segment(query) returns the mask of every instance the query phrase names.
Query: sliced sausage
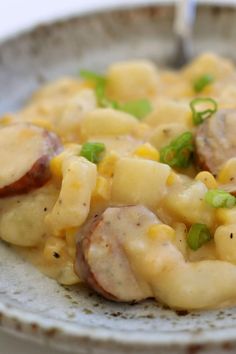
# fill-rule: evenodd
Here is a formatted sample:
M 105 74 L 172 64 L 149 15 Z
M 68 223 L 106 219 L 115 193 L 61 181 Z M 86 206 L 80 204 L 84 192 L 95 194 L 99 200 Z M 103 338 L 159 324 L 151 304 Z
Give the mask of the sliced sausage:
M 197 161 L 201 169 L 208 170 L 215 175 L 217 175 L 220 169 L 227 160 L 233 157 L 236 157 L 236 109 L 222 109 L 217 112 L 214 116 L 210 118 L 205 120 L 203 124 L 201 124 L 197 131 L 196 138 L 196 149 Z
M 140 206 L 132 206 L 106 209 L 102 215 L 94 217 L 81 231 L 78 237 L 77 252 L 75 266 L 75 270 L 79 277 L 93 289 L 106 298 L 116 301 L 138 301 L 150 297 L 152 293 L 148 284 L 140 280 L 134 269 L 127 253 L 127 239 L 133 238 L 134 242 L 142 242 L 143 238 L 151 224 L 159 222 L 155 215 L 145 207 Z
M 61 150 L 61 145 L 59 140 L 55 134 L 30 124 L 14 124 L 0 129 L 0 197 L 5 197 L 18 194 L 26 193 L 33 189 L 40 187 L 46 183 L 49 180 L 50 176 L 49 162 L 52 157 Z

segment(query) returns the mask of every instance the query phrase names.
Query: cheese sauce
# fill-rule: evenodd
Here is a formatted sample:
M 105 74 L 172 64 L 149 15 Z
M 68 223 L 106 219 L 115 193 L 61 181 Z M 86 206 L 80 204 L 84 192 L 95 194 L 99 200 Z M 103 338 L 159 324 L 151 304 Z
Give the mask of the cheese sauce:
M 236 148 L 234 143 L 236 107 L 235 67 L 230 61 L 207 52 L 179 71 L 161 70 L 148 61 L 140 60 L 113 64 L 108 68 L 105 79 L 92 73 L 82 78 L 62 78 L 41 88 L 19 112 L 4 115 L 0 120 L 0 237 L 14 246 L 17 252 L 47 275 L 60 283 L 69 285 L 85 281 L 96 290 L 122 301 L 140 300 L 151 296 L 173 308 L 192 309 L 205 309 L 234 304 L 236 297 L 236 208 L 234 199 L 230 199 L 230 207 L 223 203 L 217 205 L 206 201 L 206 194 L 212 190 L 223 190 L 236 193 L 235 181 L 236 171 Z M 124 207 L 132 205 L 144 208 L 131 213 L 126 209 L 121 213 L 123 222 L 109 217 L 107 221 L 114 225 L 112 229 L 102 227 L 99 235 L 90 230 L 92 248 L 84 256 L 89 273 L 95 269 L 96 288 L 86 277 L 77 264 L 78 247 L 76 243 L 89 233 L 80 234 L 93 215 L 109 215 L 109 207 Z M 191 228 L 197 224 L 204 225 L 211 236 L 194 244 L 189 240 Z M 192 137 L 179 160 L 174 165 L 173 147 L 178 151 L 185 133 Z M 195 124 L 192 102 L 201 104 L 196 108 L 198 115 L 207 110 L 208 117 L 202 121 L 200 127 Z M 142 209 L 145 226 L 136 227 L 132 222 L 139 214 Z M 95 142 L 102 148 L 102 152 L 84 152 L 86 142 L 90 150 Z M 102 249 L 103 231 L 107 233 L 107 240 L 113 252 Z M 210 81 L 202 86 L 200 92 L 195 85 L 206 76 L 211 77 Z M 152 228 L 157 224 L 165 228 Z M 186 150 L 190 160 L 186 162 Z

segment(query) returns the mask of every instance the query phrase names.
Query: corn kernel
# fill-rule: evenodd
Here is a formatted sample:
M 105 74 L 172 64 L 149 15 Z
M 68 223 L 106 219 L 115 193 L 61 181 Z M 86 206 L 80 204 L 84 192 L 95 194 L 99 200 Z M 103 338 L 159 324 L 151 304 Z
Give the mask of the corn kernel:
M 148 231 L 148 237 L 151 239 L 157 239 L 161 241 L 167 240 L 174 241 L 175 237 L 175 230 L 171 227 L 165 224 L 155 224 L 151 226 Z
M 43 119 L 33 119 L 31 122 L 35 125 L 43 128 L 47 130 L 53 130 L 53 126 L 52 126 L 51 122 L 47 121 L 49 120 Z
M 210 172 L 206 171 L 202 171 L 197 174 L 195 178 L 198 181 L 200 181 L 205 184 L 208 189 L 216 189 L 218 186 L 216 180 L 212 174 Z
M 0 123 L 4 125 L 8 125 L 8 124 L 12 123 L 13 119 L 13 116 L 9 114 L 5 115 L 1 117 L 0 118 Z
M 104 158 L 98 165 L 98 172 L 105 177 L 113 177 L 115 167 L 116 163 L 118 160 L 118 156 L 114 151 L 110 151 L 112 152 L 110 153 L 104 157 Z
M 50 167 L 52 175 L 57 179 L 61 179 L 62 177 L 62 175 L 63 161 L 67 158 L 71 156 L 79 156 L 80 150 L 81 150 L 81 146 L 78 144 L 68 144 L 64 146 L 65 148 L 65 150 L 63 152 L 51 159 L 50 163 Z M 78 188 L 78 185 L 76 184 L 75 188 Z
M 62 178 L 62 170 L 63 154 L 60 154 L 55 157 L 51 159 L 50 164 L 50 169 L 53 176 L 57 178 Z
M 65 241 L 59 238 L 53 237 L 49 237 L 46 241 L 43 252 L 44 257 L 48 260 L 50 261 L 52 260 L 59 259 L 62 255 L 62 251 L 65 246 Z
M 208 84 L 208 85 L 204 87 L 201 93 L 201 94 L 206 96 L 207 97 L 213 94 L 213 86 L 212 84 Z
M 235 182 L 236 180 L 236 158 L 231 158 L 226 162 L 219 173 L 218 178 L 218 182 L 222 184 L 226 184 Z
M 227 209 L 225 208 L 218 208 L 220 209 L 216 209 L 216 217 L 217 221 L 221 224 L 235 224 L 236 216 L 236 208 Z
M 110 198 L 111 191 L 110 184 L 107 179 L 101 176 L 98 176 L 96 183 L 95 191 L 94 192 L 94 196 L 97 197 L 101 198 L 105 200 L 109 200 Z
M 85 80 L 81 82 L 80 83 L 80 89 L 85 89 L 89 88 L 91 89 L 95 88 L 95 83 L 91 80 Z
M 172 171 L 168 177 L 166 182 L 167 186 L 172 186 L 176 181 L 176 174 L 173 172 Z
M 151 144 L 147 143 L 145 143 L 137 148 L 134 152 L 134 154 L 135 156 L 156 161 L 159 161 L 160 157 L 159 151 L 152 146 Z

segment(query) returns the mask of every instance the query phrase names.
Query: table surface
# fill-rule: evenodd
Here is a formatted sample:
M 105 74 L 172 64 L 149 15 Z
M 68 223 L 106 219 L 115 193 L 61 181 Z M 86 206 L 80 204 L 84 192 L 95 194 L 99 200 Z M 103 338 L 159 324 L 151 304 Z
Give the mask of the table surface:
M 120 5 L 127 5 L 141 3 L 145 3 L 145 0 L 74 0 L 42 0 L 38 1 L 26 0 L 9 0 L 5 1 L 0 1 L 0 40 L 13 34 L 18 31 L 29 28 L 41 22 L 46 22 L 59 17 L 76 13 L 80 13 L 93 10 L 96 7 L 102 8 L 103 7 L 111 6 L 117 3 Z M 58 354 L 62 352 L 53 349 L 40 346 L 4 333 L 0 331 L 0 354 L 41 354 L 42 352 L 45 354 Z M 224 4 L 236 2 L 236 0 L 209 0 L 206 2 L 224 2 Z M 159 0 L 147 0 L 147 2 L 157 2 Z

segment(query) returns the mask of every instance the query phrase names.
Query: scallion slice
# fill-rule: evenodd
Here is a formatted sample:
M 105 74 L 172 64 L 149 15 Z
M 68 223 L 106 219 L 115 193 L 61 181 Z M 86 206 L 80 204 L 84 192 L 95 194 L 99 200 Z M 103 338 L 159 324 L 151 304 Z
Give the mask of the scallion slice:
M 100 161 L 101 153 L 105 151 L 105 146 L 103 143 L 95 142 L 87 142 L 83 144 L 80 152 L 80 156 L 82 156 L 86 158 L 88 160 L 93 163 L 97 163 Z
M 94 72 L 85 70 L 81 70 L 80 72 L 80 76 L 85 79 L 90 81 L 94 82 L 95 88 L 95 92 L 97 100 L 98 105 L 101 107 L 113 107 L 113 103 L 106 97 L 106 79 L 105 77 Z
M 216 112 L 218 107 L 217 103 L 214 99 L 210 98 L 195 98 L 190 102 L 190 106 L 192 113 L 192 117 L 194 125 L 198 125 L 202 123 L 203 123 L 204 119 L 206 119 L 210 117 Z M 198 110 L 198 106 L 202 104 L 206 104 L 210 107 L 200 111 Z
M 95 82 L 96 83 L 106 82 L 106 78 L 102 75 L 100 75 L 94 72 L 86 70 L 81 70 L 80 73 L 80 75 L 83 79 Z
M 215 208 L 230 208 L 234 207 L 236 203 L 236 199 L 234 196 L 227 192 L 223 190 L 215 189 L 210 189 L 205 195 L 205 201 L 210 205 Z
M 134 116 L 139 119 L 141 119 L 145 117 L 146 115 L 150 113 L 152 109 L 149 101 L 145 99 L 139 99 L 141 100 L 131 101 L 127 102 L 123 104 L 120 104 L 118 108 L 120 110 L 128 113 Z
M 105 81 L 103 82 L 98 82 L 95 88 L 95 92 L 97 100 L 97 102 L 99 106 L 104 108 L 108 108 L 108 107 L 116 109 L 118 108 L 118 104 L 114 101 L 111 100 L 107 98 L 106 93 L 106 83 Z
M 187 243 L 190 249 L 194 250 L 195 251 L 197 250 L 203 245 L 211 240 L 211 236 L 210 232 L 205 224 L 195 223 L 197 224 L 193 224 L 190 229 L 187 236 Z
M 108 98 L 106 94 L 106 88 L 107 82 L 106 77 L 98 74 L 94 72 L 85 70 L 80 70 L 80 76 L 85 79 L 94 82 L 95 88 L 95 92 L 97 100 L 97 103 L 99 107 L 107 108 L 111 108 L 129 113 L 130 114 L 139 119 L 144 118 L 147 114 L 151 112 L 151 105 L 149 101 L 145 99 L 135 100 L 137 101 L 132 101 L 121 104 Z
M 172 167 L 174 167 L 187 168 L 190 164 L 192 159 L 193 151 L 194 151 L 193 134 L 190 132 L 185 132 L 178 137 L 174 140 L 168 145 L 160 149 L 160 161 L 167 164 Z
M 197 79 L 194 83 L 194 89 L 196 93 L 198 93 L 202 91 L 207 85 L 211 84 L 214 80 L 213 76 L 209 74 L 204 74 L 206 75 L 203 75 Z

